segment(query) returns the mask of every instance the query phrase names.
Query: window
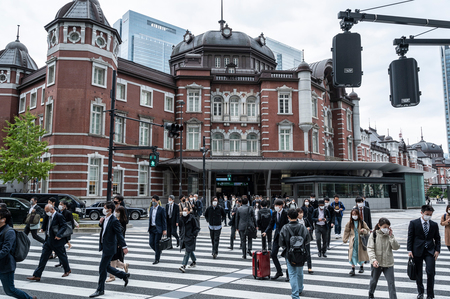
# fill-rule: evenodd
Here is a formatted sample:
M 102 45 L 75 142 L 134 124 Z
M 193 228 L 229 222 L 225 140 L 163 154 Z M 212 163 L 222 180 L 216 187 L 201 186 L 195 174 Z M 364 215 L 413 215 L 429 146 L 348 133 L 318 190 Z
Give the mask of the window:
M 103 106 L 97 105 L 92 105 L 91 118 L 91 126 L 90 133 L 93 134 L 99 135 L 103 135 Z
M 233 62 L 237 68 L 238 66 L 239 68 L 239 58 L 235 57 L 234 59 L 233 57 Z
M 349 160 L 353 160 L 353 150 L 352 141 L 349 140 L 348 143 L 348 158 Z
M 247 115 L 250 117 L 255 117 L 257 116 L 256 109 L 256 103 L 254 99 L 251 99 L 247 101 Z
M 230 137 L 230 152 L 232 153 L 236 153 L 240 152 L 241 148 L 241 136 L 237 133 L 232 133 Z
M 352 131 L 351 120 L 351 113 L 349 112 L 347 112 L 347 118 L 346 116 L 347 122 L 347 129 L 348 131 Z
M 364 158 L 365 154 L 365 148 L 362 148 L 362 155 Z
M 101 171 L 101 159 L 99 158 L 90 158 L 89 167 L 89 195 L 98 196 L 100 195 L 100 191 Z
M 169 137 L 168 134 L 169 134 L 169 130 L 164 130 L 164 149 L 174 150 L 173 149 L 173 141 L 174 139 Z
M 92 85 L 104 88 L 108 87 L 107 86 L 106 81 L 107 83 L 107 66 L 95 63 L 93 63 L 93 68 L 92 77 L 93 75 L 92 81 Z
M 215 97 L 213 101 L 213 116 L 222 116 L 222 98 L 218 97 Z
M 220 68 L 221 66 L 221 58 L 219 57 L 215 57 L 215 66 L 216 68 Z
M 42 88 L 41 103 L 41 105 L 44 105 L 45 97 L 45 88 Z
M 235 98 L 232 98 L 230 102 L 230 116 L 233 117 L 238 117 L 240 116 L 239 105 L 240 107 L 239 99 Z
M 228 66 L 226 65 L 230 64 L 230 58 L 229 57 L 225 57 L 224 60 L 224 66 Z
M 19 103 L 19 113 L 25 112 L 26 108 L 26 97 L 24 96 L 20 98 Z
M 30 100 L 30 109 L 36 108 L 37 102 L 37 94 L 38 93 L 35 92 L 31 93 Z
M 39 121 L 39 125 L 43 130 L 44 128 L 44 117 L 41 113 L 38 117 Z M 39 137 L 39 141 L 42 141 L 42 137 L 43 136 Z
M 170 96 L 166 96 L 165 99 L 165 111 L 170 112 L 174 112 L 174 97 Z
M 227 73 L 236 73 L 236 71 L 234 67 L 227 67 Z
M 279 136 L 280 140 L 279 147 L 280 151 L 288 151 L 292 150 L 291 143 L 291 128 L 283 127 L 279 129 L 281 130 L 280 131 Z
M 115 127 L 114 141 L 120 143 L 124 143 L 125 141 L 125 135 L 124 122 L 124 118 L 120 117 L 121 116 L 116 116 L 115 119 Z
M 223 152 L 223 135 L 219 133 L 214 133 L 212 137 L 212 152 L 215 153 Z
M 53 102 L 49 102 L 51 103 L 47 103 L 45 111 L 44 128 L 47 134 L 49 134 L 52 132 L 52 128 L 53 110 Z
M 150 146 L 151 140 L 151 125 L 150 123 L 151 121 L 147 119 L 142 119 L 140 120 L 145 122 L 140 122 L 139 129 L 139 145 L 142 146 Z
M 189 194 L 198 193 L 199 187 L 199 185 L 198 174 L 190 174 L 188 177 L 188 192 Z
M 112 183 L 113 194 L 121 194 L 123 193 L 122 189 L 123 179 L 123 171 L 119 169 L 114 169 L 113 174 L 113 185 Z
M 148 192 L 148 166 L 146 165 L 139 165 L 139 170 L 138 189 L 138 195 L 141 196 L 147 196 Z
M 200 97 L 200 91 L 198 90 L 192 90 L 188 92 L 188 99 L 187 108 L 187 112 L 201 112 Z
M 152 107 L 152 92 L 147 90 L 142 90 L 141 92 L 141 96 L 140 105 L 150 107 Z
M 255 64 L 255 68 L 258 72 L 260 68 L 260 64 L 259 61 L 256 61 Z
M 171 195 L 172 191 L 172 177 L 170 172 L 169 171 L 165 171 L 163 175 L 163 196 L 167 196 Z
M 317 118 L 318 116 L 318 107 L 317 98 L 313 97 L 312 100 L 312 116 Z
M 247 151 L 253 153 L 257 153 L 258 151 L 258 143 L 256 134 L 249 134 L 247 137 Z
M 319 140 L 318 131 L 314 130 L 312 133 L 312 150 L 314 153 L 318 153 L 319 151 Z
M 197 125 L 197 127 L 192 127 L 192 126 L 188 128 L 187 145 L 187 149 L 190 150 L 199 150 L 200 140 L 200 129 Z
M 53 85 L 55 82 L 55 62 L 54 62 L 48 65 L 47 83 L 47 86 Z
M 122 101 L 126 101 L 126 84 L 118 83 L 117 82 L 117 86 L 116 99 Z
M 279 93 L 279 114 L 289 114 L 290 112 L 290 93 Z

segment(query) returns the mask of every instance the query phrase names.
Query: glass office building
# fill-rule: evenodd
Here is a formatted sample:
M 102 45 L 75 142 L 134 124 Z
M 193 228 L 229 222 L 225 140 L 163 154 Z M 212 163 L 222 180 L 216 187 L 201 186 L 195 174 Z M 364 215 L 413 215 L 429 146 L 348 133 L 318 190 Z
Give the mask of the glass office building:
M 120 57 L 166 73 L 170 73 L 169 61 L 172 51 L 172 47 L 182 41 L 185 33 L 187 30 L 167 23 L 138 13 L 133 11 L 127 11 L 122 18 L 115 22 L 113 26 L 119 33 L 122 39 L 122 43 L 120 47 Z
M 450 85 L 450 46 L 445 46 L 441 47 L 441 52 L 442 72 L 443 78 L 444 100 L 445 108 L 446 126 L 448 149 L 450 152 L 450 126 L 449 119 L 450 97 L 449 91 Z
M 266 39 L 266 45 L 271 49 L 275 56 L 277 64 L 277 70 L 287 70 L 297 68 L 303 59 L 303 55 L 302 51 L 282 43 L 268 37 Z

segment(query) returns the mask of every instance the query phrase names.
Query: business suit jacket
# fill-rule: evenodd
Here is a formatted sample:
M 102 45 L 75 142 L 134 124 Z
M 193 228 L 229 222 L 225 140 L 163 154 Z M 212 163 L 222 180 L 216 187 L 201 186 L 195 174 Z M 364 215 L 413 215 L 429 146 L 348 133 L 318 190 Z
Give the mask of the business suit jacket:
M 425 250 L 425 244 L 427 244 L 429 253 L 433 255 L 436 251 L 440 252 L 441 240 L 439 232 L 439 228 L 436 222 L 429 220 L 429 231 L 426 237 L 423 228 L 422 223 L 420 218 L 414 220 L 410 221 L 408 232 L 407 246 L 407 250 L 413 253 L 414 257 L 418 257 L 422 256 Z
M 66 222 L 63 215 L 61 213 L 55 212 L 48 234 L 47 231 L 50 217 L 48 216 L 45 217 L 41 228 L 46 234 L 46 238 L 45 240 L 49 242 L 50 245 L 54 247 L 63 246 L 67 243 L 67 238 L 61 238 L 60 240 L 56 240 L 55 237 L 54 230 L 53 232 L 53 227 L 57 226 L 58 227 L 58 231 L 56 235 L 56 237 L 61 237 L 61 235 L 65 232 L 66 228 Z
M 363 206 L 363 215 L 364 219 L 363 220 L 367 225 L 370 229 L 371 230 L 372 230 L 372 226 L 371 211 L 369 207 Z M 353 209 L 357 209 L 359 213 L 359 211 L 360 211 L 358 206 L 354 206 Z
M 240 231 L 245 232 L 248 226 L 251 225 L 256 228 L 256 221 L 255 212 L 253 208 L 248 206 L 249 205 L 245 205 L 238 208 L 235 215 L 235 227 L 240 230 Z
M 327 209 L 330 215 L 330 219 L 328 223 L 328 227 L 331 228 L 331 224 L 334 224 L 335 222 L 336 217 L 335 215 L 336 213 L 334 212 L 334 208 L 329 205 L 330 206 L 325 207 L 325 209 Z
M 103 251 L 103 255 L 108 256 L 116 254 L 117 249 L 119 244 L 122 248 L 127 246 L 122 233 L 122 227 L 119 221 L 115 216 L 116 215 L 111 215 L 108 221 L 106 228 L 104 227 L 105 221 L 101 225 L 101 230 L 99 240 L 99 251 Z
M 326 219 L 325 224 L 325 226 L 327 226 L 329 222 L 331 217 L 327 208 L 325 207 L 323 211 L 324 211 L 324 218 Z M 312 219 L 315 225 L 318 221 L 319 215 L 319 208 L 317 209 L 315 209 L 312 216 Z
M 157 208 L 155 223 L 157 231 L 157 233 L 162 234 L 162 232 L 167 230 L 166 214 L 165 209 L 159 206 Z M 151 226 L 152 224 L 153 210 L 156 207 L 152 207 L 150 208 L 149 217 L 149 227 L 148 232 L 150 233 Z
M 74 221 L 72 213 L 68 210 L 63 210 L 62 215 L 64 216 L 65 220 L 72 228 L 73 229 L 75 225 L 74 226 Z
M 11 227 L 7 224 L 0 230 L 0 273 L 9 273 L 7 272 L 15 271 L 16 267 L 16 262 L 14 258 L 11 253 L 14 252 L 16 245 L 16 235 L 13 229 L 7 230 Z
M 167 204 L 166 207 L 166 216 L 167 224 L 172 226 L 176 226 L 177 222 L 178 224 L 180 219 L 180 214 L 179 205 L 174 203 L 173 202 L 172 218 L 169 218 L 169 216 L 170 204 Z
M 279 235 L 282 228 L 285 224 L 289 223 L 289 220 L 287 216 L 287 212 L 284 210 L 282 210 L 281 213 L 280 217 L 280 221 L 277 221 L 277 214 L 278 214 L 275 210 L 272 214 L 271 220 L 270 223 L 265 232 L 267 233 L 269 230 L 273 230 L 276 223 L 276 228 L 275 233 L 273 238 L 273 242 L 278 242 Z

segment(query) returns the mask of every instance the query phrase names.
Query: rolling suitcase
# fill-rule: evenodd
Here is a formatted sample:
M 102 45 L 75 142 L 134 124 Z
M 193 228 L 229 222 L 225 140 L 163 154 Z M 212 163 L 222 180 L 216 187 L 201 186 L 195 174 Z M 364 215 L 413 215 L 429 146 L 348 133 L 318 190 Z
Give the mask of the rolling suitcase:
M 257 251 L 253 252 L 252 259 L 252 267 L 253 277 L 256 279 L 270 278 L 270 251 L 264 250 L 262 251 Z

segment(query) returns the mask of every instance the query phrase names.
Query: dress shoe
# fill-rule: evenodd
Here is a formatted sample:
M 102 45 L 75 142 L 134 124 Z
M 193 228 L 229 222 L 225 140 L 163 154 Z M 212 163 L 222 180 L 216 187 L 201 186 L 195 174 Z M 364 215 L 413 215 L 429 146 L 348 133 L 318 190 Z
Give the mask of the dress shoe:
M 246 255 L 244 255 L 243 254 L 242 259 L 247 259 Z
M 289 276 L 288 278 L 287 276 L 285 279 L 285 282 L 289 282 L 290 280 Z
M 179 244 L 180 242 L 178 238 L 176 247 L 179 247 Z
M 159 260 L 155 260 L 153 263 L 153 265 L 155 265 L 159 263 Z
M 322 257 L 322 253 L 320 252 L 318 252 L 318 256 L 319 258 Z
M 327 257 L 326 253 L 322 253 L 322 255 L 324 258 L 328 258 Z
M 424 294 L 418 294 L 417 299 L 423 299 L 424 298 Z
M 70 272 L 71 274 L 71 270 L 69 270 L 69 271 L 64 273 L 62 276 L 62 277 L 66 277 L 69 276 Z
M 308 269 L 308 274 L 313 274 L 315 272 L 312 270 Z
M 373 294 L 369 294 L 369 299 L 374 299 L 374 295 Z
M 214 260 L 215 259 L 217 258 L 217 254 L 214 254 L 212 255 Z
M 277 280 L 278 278 L 283 276 L 283 274 L 281 271 L 280 273 L 276 273 L 271 279 L 272 280 Z
M 57 264 L 53 267 L 61 267 L 62 265 L 60 262 L 59 264 Z
M 249 249 L 247 252 L 247 254 L 251 257 L 252 257 L 252 253 Z
M 89 296 L 90 298 L 97 297 L 103 295 L 104 295 L 104 291 L 98 291 L 97 289 L 97 291 Z
M 434 296 L 427 296 L 427 299 L 434 299 Z
M 355 276 L 355 268 L 351 268 L 353 269 L 349 272 L 350 276 Z
M 31 276 L 33 277 L 27 277 L 28 280 L 35 281 L 39 282 L 41 278 L 39 277 Z
M 358 272 L 359 273 L 364 273 L 364 269 L 362 265 L 361 264 L 360 269 Z
M 129 278 L 131 275 L 130 273 L 126 273 L 126 275 L 123 279 L 124 283 L 124 287 L 126 287 L 128 285 L 129 279 Z
M 228 249 L 233 250 L 233 247 L 229 246 L 231 247 L 228 247 Z

